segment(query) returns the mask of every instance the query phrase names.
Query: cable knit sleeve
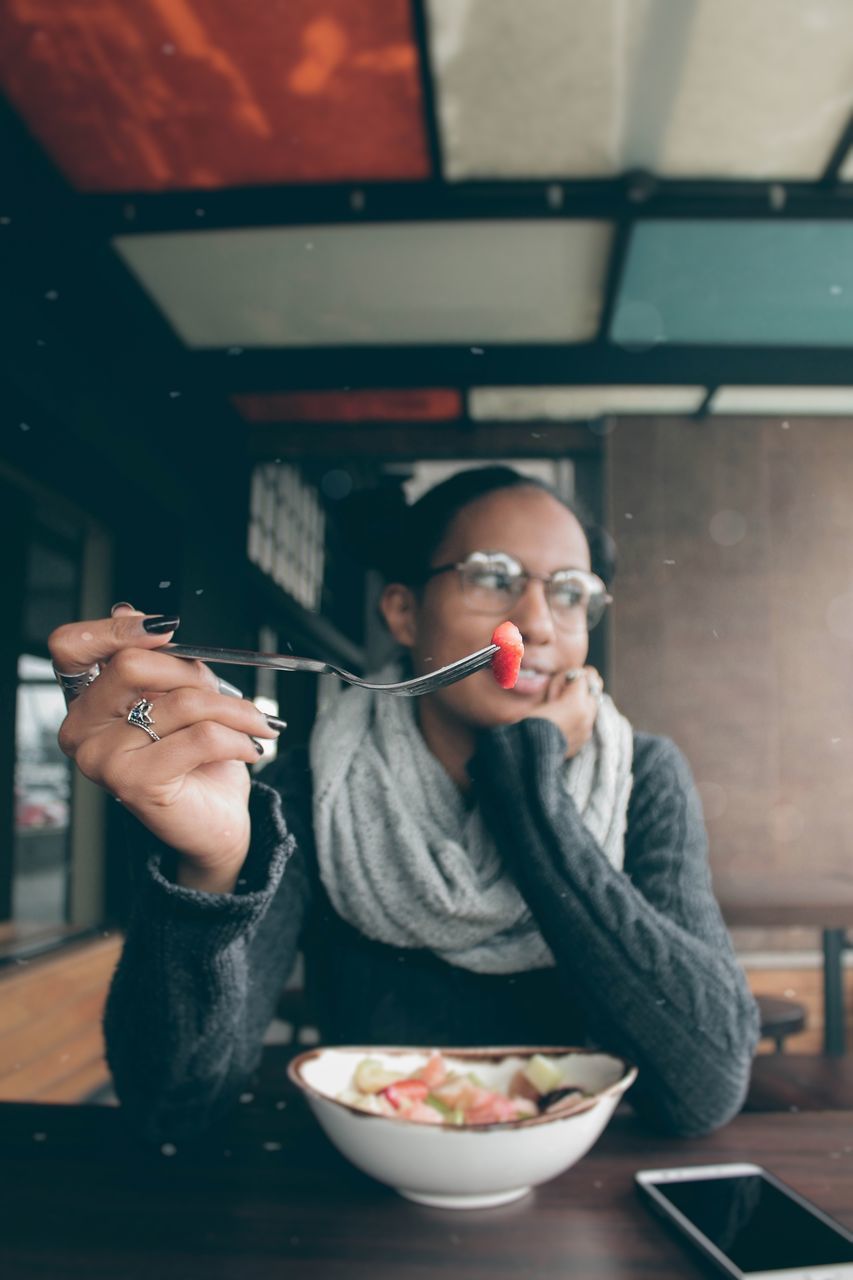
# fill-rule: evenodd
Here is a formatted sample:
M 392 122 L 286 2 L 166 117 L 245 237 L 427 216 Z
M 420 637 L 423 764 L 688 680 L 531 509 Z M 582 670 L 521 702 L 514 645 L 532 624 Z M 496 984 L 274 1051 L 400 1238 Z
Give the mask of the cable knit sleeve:
M 701 809 L 689 767 L 675 745 L 667 739 L 635 734 L 634 783 L 629 807 L 624 870 L 614 870 L 588 831 L 559 776 L 566 743 L 558 728 L 546 719 L 530 718 L 518 724 L 482 732 L 471 768 L 484 817 L 557 962 L 563 980 L 582 1009 L 593 1041 L 636 1062 L 640 1074 L 631 1096 L 637 1108 L 664 1130 L 687 1136 L 707 1132 L 729 1120 L 743 1104 L 758 1032 L 758 1013 L 712 892 Z
M 263 1037 L 294 961 L 309 896 L 309 882 L 288 806 L 286 818 L 280 789 L 256 778 L 250 797 L 252 844 L 234 893 L 215 895 L 180 887 L 170 876 L 175 854 L 139 823 L 129 818 L 129 839 L 135 898 L 124 947 L 109 993 L 104 1022 L 107 1056 L 118 1097 L 134 1128 L 150 1141 L 161 1141 L 199 1133 L 235 1101 L 259 1061 Z

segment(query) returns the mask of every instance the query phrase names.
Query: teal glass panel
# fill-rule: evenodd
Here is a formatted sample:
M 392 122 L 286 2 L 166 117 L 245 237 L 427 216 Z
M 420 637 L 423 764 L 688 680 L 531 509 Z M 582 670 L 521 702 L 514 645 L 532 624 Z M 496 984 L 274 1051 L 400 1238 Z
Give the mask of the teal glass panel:
M 641 351 L 662 343 L 725 345 L 853 346 L 853 224 L 844 221 L 698 220 L 651 220 L 638 223 L 633 232 L 609 336 L 614 343 Z

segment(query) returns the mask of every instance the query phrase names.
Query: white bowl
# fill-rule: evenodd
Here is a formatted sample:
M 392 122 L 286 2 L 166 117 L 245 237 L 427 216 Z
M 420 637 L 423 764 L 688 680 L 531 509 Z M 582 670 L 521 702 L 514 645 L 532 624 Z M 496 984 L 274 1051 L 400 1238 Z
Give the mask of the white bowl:
M 327 1136 L 354 1165 L 413 1201 L 445 1208 L 478 1208 L 511 1202 L 572 1166 L 588 1151 L 604 1129 L 622 1095 L 636 1079 L 637 1069 L 620 1058 L 589 1050 L 551 1047 L 440 1049 L 451 1070 L 475 1071 L 486 1087 L 506 1090 L 515 1071 L 537 1052 L 557 1061 L 567 1085 L 576 1085 L 588 1094 L 568 1113 L 546 1114 L 500 1124 L 459 1126 L 432 1125 L 368 1113 L 339 1100 L 337 1094 L 350 1087 L 355 1066 L 365 1057 L 375 1058 L 391 1070 L 409 1072 L 424 1064 L 433 1048 L 363 1047 L 314 1048 L 298 1055 L 288 1066 L 289 1077 L 302 1091 Z

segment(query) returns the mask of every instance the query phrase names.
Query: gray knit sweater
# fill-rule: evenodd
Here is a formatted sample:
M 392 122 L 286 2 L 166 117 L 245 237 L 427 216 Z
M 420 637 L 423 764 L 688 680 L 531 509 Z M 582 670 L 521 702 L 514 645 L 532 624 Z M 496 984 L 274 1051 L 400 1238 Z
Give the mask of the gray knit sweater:
M 629 1097 L 649 1122 L 668 1132 L 694 1136 L 728 1121 L 742 1106 L 758 1032 L 758 1015 L 711 890 L 701 812 L 688 765 L 668 739 L 636 733 L 624 870 L 617 871 L 604 859 L 559 780 L 565 740 L 552 722 L 536 718 L 481 733 L 471 767 L 475 799 L 556 960 L 558 967 L 513 975 L 483 975 L 452 967 L 426 951 L 397 949 L 365 939 L 335 914 L 319 880 L 311 828 L 311 782 L 306 752 L 290 752 L 252 782 L 252 844 L 240 881 L 232 895 L 209 895 L 179 887 L 173 880 L 174 854 L 139 824 L 131 822 L 130 848 L 135 881 L 134 910 L 104 1016 L 107 1054 L 119 1097 L 138 1130 L 152 1141 L 198 1133 L 236 1100 L 258 1063 L 263 1036 L 299 949 L 305 953 L 308 996 L 325 1043 L 448 1045 L 477 1044 L 595 1044 L 636 1062 L 640 1076 Z

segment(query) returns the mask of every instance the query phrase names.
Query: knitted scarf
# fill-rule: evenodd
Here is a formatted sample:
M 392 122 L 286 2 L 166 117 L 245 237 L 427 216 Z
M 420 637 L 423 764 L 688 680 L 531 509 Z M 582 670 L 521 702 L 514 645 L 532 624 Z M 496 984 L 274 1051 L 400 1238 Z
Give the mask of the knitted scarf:
M 401 948 L 426 948 L 450 964 L 481 973 L 510 973 L 552 966 L 556 962 L 515 883 L 505 871 L 501 857 L 477 807 L 470 808 L 463 794 L 428 748 L 418 728 L 413 700 L 352 687 L 341 690 L 317 719 L 309 743 L 314 786 L 313 819 L 320 874 L 336 912 L 368 938 Z M 606 860 L 621 870 L 632 776 L 633 730 L 607 695 L 602 697 L 592 739 L 562 767 L 565 787 Z M 376 676 L 383 681 L 400 678 L 399 669 L 390 665 Z

